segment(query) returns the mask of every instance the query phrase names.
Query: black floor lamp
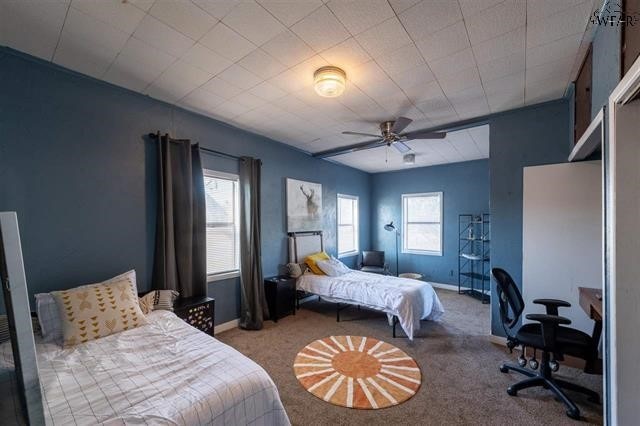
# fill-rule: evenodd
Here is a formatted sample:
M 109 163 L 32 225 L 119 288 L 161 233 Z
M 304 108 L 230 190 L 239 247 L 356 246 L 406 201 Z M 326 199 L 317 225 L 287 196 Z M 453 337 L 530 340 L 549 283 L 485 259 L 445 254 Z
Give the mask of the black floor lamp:
M 386 231 L 395 232 L 396 249 L 395 253 L 396 257 L 396 276 L 399 276 L 399 231 L 393 223 L 393 221 L 391 221 L 391 222 L 383 226 Z

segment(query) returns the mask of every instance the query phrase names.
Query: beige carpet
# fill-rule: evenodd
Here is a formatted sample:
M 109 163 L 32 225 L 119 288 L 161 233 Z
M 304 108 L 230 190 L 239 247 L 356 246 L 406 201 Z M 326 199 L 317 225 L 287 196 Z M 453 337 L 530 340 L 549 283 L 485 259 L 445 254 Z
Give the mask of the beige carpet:
M 467 296 L 444 290 L 437 290 L 446 311 L 441 322 L 424 322 L 414 341 L 402 338 L 393 339 L 385 316 L 374 312 L 351 308 L 342 312 L 342 322 L 336 323 L 334 304 L 313 302 L 305 303 L 295 316 L 289 316 L 276 323 L 268 321 L 262 331 L 231 330 L 216 337 L 240 351 L 264 367 L 274 380 L 292 424 L 297 425 L 483 425 L 534 425 L 577 424 L 565 415 L 564 406 L 546 391 L 539 389 L 521 391 L 517 397 L 511 397 L 506 394 L 507 385 L 524 378 L 516 373 L 502 374 L 497 370 L 502 361 L 516 362 L 516 356 L 488 342 L 489 307 Z M 293 373 L 292 364 L 299 350 L 311 341 L 333 335 L 349 335 L 372 336 L 390 342 L 414 358 L 422 370 L 422 386 L 414 397 L 402 404 L 379 410 L 355 410 L 331 405 L 318 399 L 303 389 Z M 579 370 L 562 366 L 557 375 L 589 387 L 602 394 L 602 376 L 588 375 Z M 602 424 L 602 406 L 589 403 L 582 395 L 569 393 L 579 407 L 586 423 Z

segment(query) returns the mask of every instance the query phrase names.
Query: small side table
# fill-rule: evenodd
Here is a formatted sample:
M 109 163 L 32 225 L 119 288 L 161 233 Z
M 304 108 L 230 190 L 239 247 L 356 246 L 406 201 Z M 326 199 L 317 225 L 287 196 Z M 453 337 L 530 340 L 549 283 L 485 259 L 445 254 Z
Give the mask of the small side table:
M 174 313 L 180 318 L 192 326 L 214 337 L 215 299 L 204 296 L 194 296 L 196 297 L 183 298 L 177 299 L 174 305 Z
M 283 275 L 265 278 L 264 282 L 265 288 L 265 292 L 270 318 L 275 322 L 291 313 L 295 316 L 296 290 L 296 279 Z

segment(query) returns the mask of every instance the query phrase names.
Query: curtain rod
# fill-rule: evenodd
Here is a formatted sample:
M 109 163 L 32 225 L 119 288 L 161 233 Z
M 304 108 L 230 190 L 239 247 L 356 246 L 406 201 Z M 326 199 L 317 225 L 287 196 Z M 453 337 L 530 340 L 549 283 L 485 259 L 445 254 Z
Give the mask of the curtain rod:
M 229 154 L 215 150 L 203 147 L 199 147 L 199 150 L 206 153 L 226 158 L 233 159 L 240 161 L 244 160 L 242 157 Z M 175 139 L 168 136 L 168 133 L 167 136 L 171 142 L 184 142 L 191 141 L 188 139 Z M 148 136 L 153 139 L 157 140 L 159 133 L 149 133 Z

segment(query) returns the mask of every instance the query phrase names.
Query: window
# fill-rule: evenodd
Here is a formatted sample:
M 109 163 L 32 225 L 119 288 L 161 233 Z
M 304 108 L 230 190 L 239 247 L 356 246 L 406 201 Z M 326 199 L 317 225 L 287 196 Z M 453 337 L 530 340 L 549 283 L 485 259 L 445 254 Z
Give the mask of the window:
M 433 193 L 411 194 L 403 194 L 402 199 L 403 221 L 403 252 L 407 253 L 442 256 L 442 192 L 435 192 Z
M 239 179 L 236 175 L 212 171 L 204 169 L 204 180 L 206 204 L 206 236 L 207 254 L 206 258 L 207 274 L 210 281 L 228 278 L 239 275 Z
M 338 253 L 339 257 L 357 254 L 359 249 L 358 246 L 359 235 L 358 228 L 358 197 L 347 195 L 338 194 Z

